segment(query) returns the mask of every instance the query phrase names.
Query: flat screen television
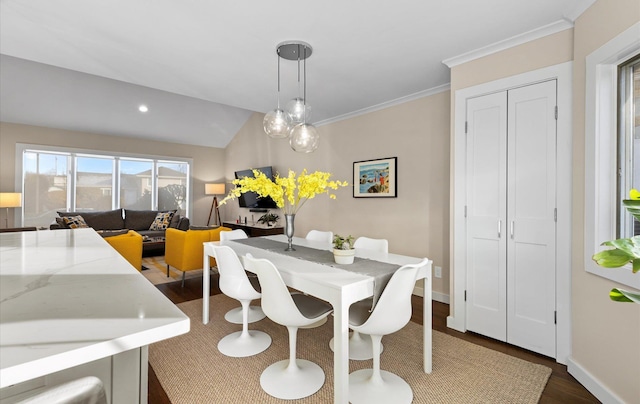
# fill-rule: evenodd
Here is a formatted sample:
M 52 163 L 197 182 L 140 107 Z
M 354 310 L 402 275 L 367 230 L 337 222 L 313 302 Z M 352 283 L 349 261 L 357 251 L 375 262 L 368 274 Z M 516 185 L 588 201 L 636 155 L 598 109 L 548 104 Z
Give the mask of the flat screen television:
M 257 193 L 251 192 L 247 192 L 240 195 L 238 199 L 239 201 L 239 206 L 245 208 L 251 208 L 270 209 L 277 208 L 276 203 L 269 197 L 259 197 Z M 238 179 L 246 177 L 255 177 L 251 168 L 246 170 L 238 171 L 235 172 L 235 178 Z M 267 178 L 274 179 L 272 167 L 268 165 L 268 167 L 255 168 L 267 176 Z

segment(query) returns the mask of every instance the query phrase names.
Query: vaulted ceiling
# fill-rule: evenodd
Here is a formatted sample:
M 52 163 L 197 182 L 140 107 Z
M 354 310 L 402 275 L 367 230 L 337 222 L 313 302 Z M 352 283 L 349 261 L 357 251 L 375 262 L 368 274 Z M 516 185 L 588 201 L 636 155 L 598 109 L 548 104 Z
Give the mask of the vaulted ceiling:
M 595 0 L 400 0 L 394 1 L 372 0 L 287 0 L 269 1 L 257 0 L 219 1 L 187 0 L 1 0 L 0 5 L 0 117 L 2 121 L 214 147 L 225 147 L 253 112 L 265 113 L 275 107 L 277 88 L 277 44 L 289 40 L 302 40 L 313 46 L 313 54 L 307 61 L 307 100 L 312 109 L 311 123 L 322 124 L 437 91 L 449 83 L 449 70 L 442 61 L 563 21 L 569 24 Z M 298 95 L 297 62 L 281 60 L 281 103 Z M 140 103 L 149 106 L 147 114 L 137 111 Z

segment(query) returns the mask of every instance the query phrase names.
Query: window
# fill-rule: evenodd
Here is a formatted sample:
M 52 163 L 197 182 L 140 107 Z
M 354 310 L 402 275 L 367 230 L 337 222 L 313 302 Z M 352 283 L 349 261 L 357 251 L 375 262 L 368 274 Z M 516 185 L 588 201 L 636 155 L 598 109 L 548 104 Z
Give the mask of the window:
M 182 163 L 178 163 L 166 161 L 162 161 L 158 163 L 157 187 L 158 201 L 158 206 L 160 210 L 178 209 L 182 209 L 186 199 L 186 194 L 188 174 L 188 165 Z
M 45 153 L 34 151 L 26 151 L 23 156 L 23 192 L 24 196 L 23 203 L 23 226 L 45 226 L 55 220 L 57 210 L 66 210 L 69 201 L 68 196 L 69 170 L 70 156 L 54 153 Z
M 89 156 L 76 156 L 75 185 L 75 208 L 71 208 L 75 211 L 94 210 L 103 211 L 112 209 L 113 203 L 111 195 L 112 184 L 114 179 L 114 173 L 115 159 Z
M 120 208 L 143 210 L 157 209 L 162 210 L 177 209 L 182 216 L 189 216 L 190 205 L 188 197 L 191 160 L 107 154 L 100 152 L 18 144 L 16 164 L 22 173 L 23 207 L 23 226 L 47 226 L 56 220 L 57 211 L 109 210 Z
M 153 204 L 152 196 L 151 179 L 154 165 L 153 161 L 121 158 L 120 163 L 120 207 L 139 210 L 147 210 L 152 208 Z
M 635 140 L 629 129 L 625 129 L 620 126 L 621 111 L 630 106 L 620 102 L 620 96 L 629 99 L 628 95 L 622 94 L 617 84 L 625 80 L 622 76 L 626 67 L 635 66 L 634 61 L 640 53 L 640 21 L 586 56 L 585 108 L 585 190 L 584 205 L 585 209 L 584 264 L 586 271 L 640 290 L 640 276 L 634 275 L 629 265 L 622 268 L 601 268 L 592 259 L 593 254 L 603 249 L 600 243 L 632 233 L 632 222 L 623 215 L 620 199 L 627 197 L 628 189 L 634 182 L 633 170 L 638 168 L 637 159 L 633 154 Z M 626 114 L 624 118 L 626 126 L 631 115 Z M 637 185 L 638 175 L 634 181 Z
M 618 238 L 626 238 L 640 234 L 640 223 L 622 207 L 622 199 L 627 199 L 629 190 L 633 188 L 640 189 L 640 55 L 636 55 L 634 58 L 620 65 L 618 74 L 619 112 L 618 135 L 618 191 L 618 213 L 619 219 Z

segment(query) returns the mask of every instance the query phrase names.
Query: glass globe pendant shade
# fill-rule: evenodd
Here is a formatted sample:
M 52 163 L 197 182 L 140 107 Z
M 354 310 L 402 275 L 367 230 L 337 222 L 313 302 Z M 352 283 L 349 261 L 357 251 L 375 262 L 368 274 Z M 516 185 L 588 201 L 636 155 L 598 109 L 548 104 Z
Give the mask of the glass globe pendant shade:
M 310 124 L 302 123 L 293 127 L 291 131 L 289 141 L 290 145 L 295 152 L 308 153 L 315 151 L 319 144 L 319 135 L 316 128 Z
M 307 104 L 306 106 L 303 98 L 298 97 L 289 101 L 286 106 L 285 109 L 289 116 L 290 121 L 293 125 L 305 122 L 309 120 L 311 115 L 311 109 Z
M 287 113 L 281 109 L 278 108 L 268 112 L 265 116 L 263 120 L 263 126 L 265 133 L 269 135 L 272 138 L 285 138 L 289 136 L 291 130 L 290 119 Z

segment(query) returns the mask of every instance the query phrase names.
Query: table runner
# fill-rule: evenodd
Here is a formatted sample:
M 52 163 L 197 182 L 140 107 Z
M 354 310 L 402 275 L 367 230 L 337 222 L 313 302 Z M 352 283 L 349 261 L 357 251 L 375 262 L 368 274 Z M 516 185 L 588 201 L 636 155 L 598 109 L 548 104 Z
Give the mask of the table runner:
M 364 258 L 354 257 L 354 263 L 349 265 L 335 263 L 332 251 L 322 250 L 304 246 L 294 245 L 295 251 L 284 251 L 289 244 L 282 242 L 260 237 L 241 239 L 232 240 L 235 242 L 262 249 L 272 252 L 297 258 L 303 260 L 312 262 L 364 275 L 370 276 L 374 278 L 374 290 L 372 308 L 375 306 L 379 297 L 393 274 L 400 266 Z

